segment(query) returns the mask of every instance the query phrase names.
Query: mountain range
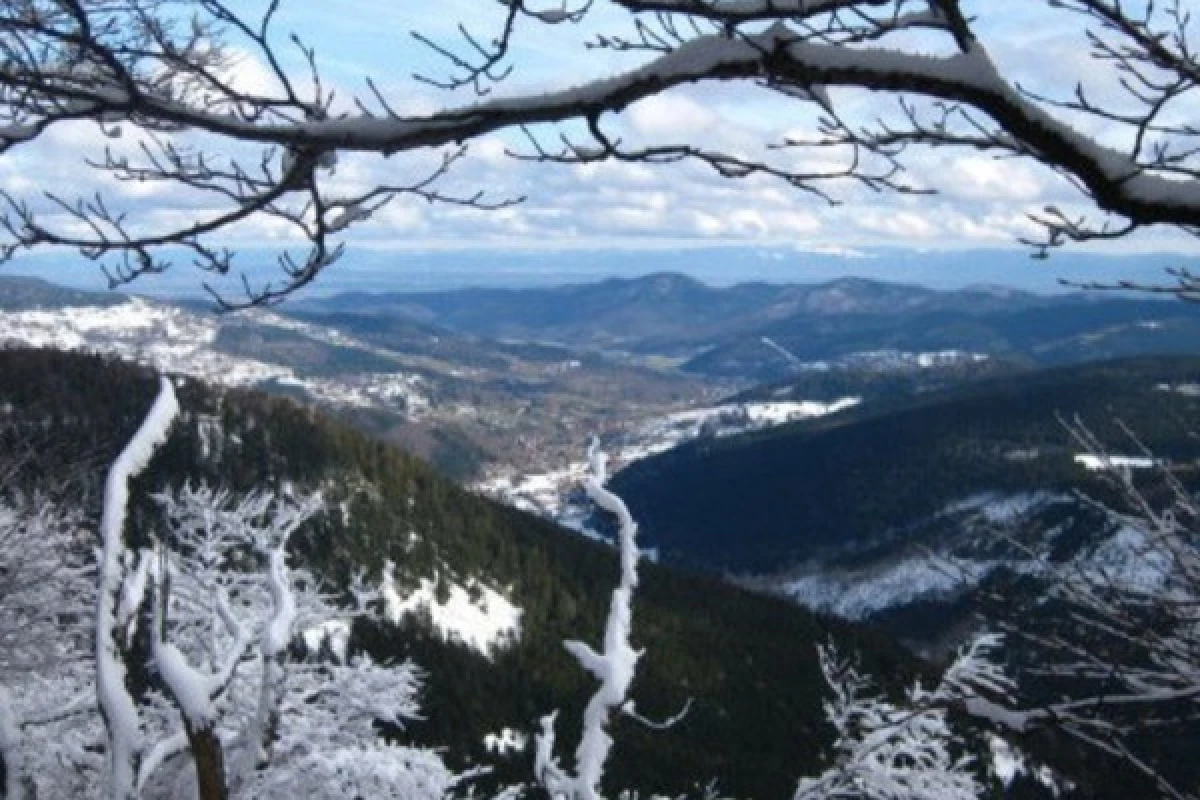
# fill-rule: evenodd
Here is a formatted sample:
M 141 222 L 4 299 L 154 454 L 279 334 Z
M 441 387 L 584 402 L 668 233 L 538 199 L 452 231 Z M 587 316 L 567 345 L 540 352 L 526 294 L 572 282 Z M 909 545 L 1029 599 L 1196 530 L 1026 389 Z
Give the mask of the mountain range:
M 419 293 L 347 293 L 305 301 L 305 308 L 405 318 L 491 339 L 549 343 L 570 348 L 664 358 L 690 373 L 707 377 L 758 382 L 782 379 L 803 369 L 820 369 L 828 363 L 864 352 L 891 351 L 920 353 L 954 350 L 1018 359 L 1031 364 L 1067 363 L 1148 352 L 1191 352 L 1200 344 L 1200 312 L 1190 305 L 1150 298 L 1081 293 L 1040 295 L 996 286 L 945 291 L 852 278 L 816 285 L 748 283 L 717 289 L 680 274 L 660 273 L 637 278 L 539 289 L 473 289 Z

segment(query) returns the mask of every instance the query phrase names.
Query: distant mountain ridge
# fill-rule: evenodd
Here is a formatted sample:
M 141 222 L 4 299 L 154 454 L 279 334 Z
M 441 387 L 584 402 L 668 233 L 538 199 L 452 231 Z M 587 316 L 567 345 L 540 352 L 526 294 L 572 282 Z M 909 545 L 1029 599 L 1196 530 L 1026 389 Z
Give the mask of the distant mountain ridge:
M 303 309 L 371 316 L 404 317 L 467 334 L 496 339 L 555 343 L 578 349 L 618 351 L 672 358 L 687 372 L 712 378 L 760 382 L 780 381 L 805 366 L 861 352 L 888 349 L 915 353 L 956 349 L 1040 364 L 1069 363 L 1147 353 L 1193 352 L 1200 349 L 1200 309 L 1151 297 L 1084 293 L 1044 295 L 989 285 L 949 291 L 857 278 L 842 278 L 821 284 L 744 283 L 718 289 L 678 273 L 658 273 L 636 278 L 542 289 L 471 289 L 422 293 L 355 293 L 305 301 Z
M 614 278 L 596 283 L 567 285 L 545 289 L 476 289 L 407 293 L 348 293 L 306 301 L 304 308 L 403 315 L 466 332 L 501 338 L 550 339 L 566 343 L 616 346 L 633 342 L 698 343 L 708 338 L 726 336 L 800 313 L 816 314 L 903 313 L 919 310 L 982 310 L 1042 305 L 1055 300 L 1021 291 L 998 297 L 994 291 L 969 289 L 950 292 L 856 278 L 843 278 L 821 284 L 740 283 L 726 288 L 713 287 L 680 273 L 655 273 L 636 278 Z
M 125 295 L 112 292 L 101 292 L 63 287 L 39 278 L 33 277 L 0 274 L 0 311 L 8 311 L 44 308 L 58 308 L 90 305 L 101 306 L 119 305 L 128 299 Z

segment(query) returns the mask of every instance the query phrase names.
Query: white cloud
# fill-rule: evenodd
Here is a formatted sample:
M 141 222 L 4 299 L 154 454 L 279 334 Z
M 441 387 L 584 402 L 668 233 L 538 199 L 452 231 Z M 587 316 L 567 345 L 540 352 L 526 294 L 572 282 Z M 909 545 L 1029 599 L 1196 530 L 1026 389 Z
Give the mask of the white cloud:
M 872 208 L 854 214 L 854 221 L 860 227 L 871 232 L 884 234 L 891 238 L 902 240 L 919 239 L 929 239 L 939 234 L 939 228 L 926 214 L 907 210 L 884 210 Z
M 626 114 L 634 129 L 643 135 L 655 137 L 694 137 L 697 132 L 702 132 L 710 128 L 717 118 L 715 114 L 688 96 L 676 92 L 651 97 L 637 102 L 630 106 Z
M 719 236 L 723 234 L 727 231 L 727 227 L 724 221 L 714 215 L 704 211 L 694 210 L 690 215 L 692 230 L 703 236 Z
M 982 199 L 1028 200 L 1039 196 L 1044 189 L 1031 166 L 1014 159 L 1003 160 L 981 156 L 959 156 L 953 160 L 951 176 L 946 187 L 948 191 L 961 196 Z

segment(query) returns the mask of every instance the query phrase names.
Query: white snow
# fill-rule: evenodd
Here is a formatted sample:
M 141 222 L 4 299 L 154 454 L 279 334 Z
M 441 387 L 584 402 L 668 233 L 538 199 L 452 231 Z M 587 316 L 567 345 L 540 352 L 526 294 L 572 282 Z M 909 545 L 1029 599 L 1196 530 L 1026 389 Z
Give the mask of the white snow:
M 1024 574 L 1036 573 L 1043 568 L 1039 561 L 1028 559 L 973 558 L 939 553 L 912 556 L 853 569 L 816 565 L 780 578 L 748 581 L 754 585 L 768 584 L 806 607 L 851 619 L 863 619 L 880 611 L 950 594 L 976 586 L 996 570 L 1005 567 Z M 983 491 L 946 505 L 934 518 L 949 516 L 967 532 L 978 522 L 998 530 L 1014 524 L 1052 505 L 1073 502 L 1065 493 L 1046 491 L 1017 492 Z
M 889 565 L 859 570 L 840 570 L 823 568 L 806 575 L 785 581 L 779 587 L 786 595 L 808 608 L 855 620 L 861 620 L 879 611 L 975 586 L 1001 564 L 997 561 L 973 561 L 961 559 L 923 557 L 903 560 Z
M 221 327 L 252 324 L 286 330 L 327 345 L 363 351 L 384 358 L 396 359 L 395 353 L 364 343 L 335 329 L 312 325 L 271 312 L 251 312 L 239 317 L 222 317 L 131 297 L 127 302 L 111 306 L 88 306 L 0 313 L 0 345 L 20 345 L 104 353 L 146 364 L 162 372 L 181 374 L 228 387 L 293 387 L 317 401 L 338 407 L 374 408 L 418 416 L 430 409 L 420 376 L 408 372 L 356 373 L 333 377 L 301 375 L 291 366 L 227 353 L 216 348 Z
M 210 683 L 207 676 L 190 666 L 182 652 L 171 643 L 159 641 L 154 646 L 154 663 L 165 684 L 169 689 L 173 699 L 193 727 L 202 727 L 211 723 L 214 715 L 214 709 L 209 695 Z
M 1041 491 L 1014 493 L 1006 493 L 994 491 L 985 491 L 976 493 L 946 506 L 940 514 L 945 515 L 976 513 L 987 522 L 998 525 L 1009 524 L 1049 505 L 1072 501 L 1068 495 L 1061 493 Z
M 1074 461 L 1090 471 L 1141 469 L 1150 469 L 1162 464 L 1161 460 L 1149 457 L 1099 454 L 1081 453 L 1074 456 Z
M 736 404 L 727 404 L 669 414 L 659 420 L 653 420 L 647 424 L 647 429 L 658 425 L 688 426 L 714 423 L 718 425 L 717 435 L 727 435 L 835 413 L 858 405 L 862 399 L 858 397 L 844 397 L 829 403 L 812 401 L 794 402 L 760 402 Z M 745 420 L 732 420 L 728 425 L 724 419 L 741 417 Z
M 390 621 L 397 624 L 407 615 L 423 612 L 427 613 L 434 627 L 445 640 L 457 640 L 486 656 L 520 637 L 522 610 L 497 591 L 472 578 L 465 586 L 437 576 L 420 580 L 419 588 L 404 596 L 396 586 L 394 578 L 394 564 L 387 562 L 381 591 L 385 604 L 385 613 Z M 438 600 L 439 582 L 447 583 L 445 603 Z
M 925 352 L 914 352 L 891 349 L 876 349 L 849 353 L 832 359 L 806 362 L 797 362 L 793 365 L 799 370 L 810 372 L 825 372 L 837 369 L 855 369 L 879 372 L 895 372 L 944 368 L 986 362 L 990 357 L 986 354 L 954 349 Z
M 528 743 L 528 734 L 506 727 L 498 733 L 487 733 L 483 739 L 484 745 L 488 752 L 500 755 L 507 755 L 511 753 L 518 753 L 524 751 Z
M 304 630 L 301 634 L 307 650 L 311 653 L 319 653 L 324 642 L 328 642 L 331 651 L 338 660 L 344 662 L 351 631 L 351 623 L 345 619 L 330 619 Z
M 1169 552 L 1149 541 L 1144 531 L 1124 525 L 1090 551 L 1078 557 L 1075 561 L 1080 573 L 1093 582 L 1130 592 L 1157 595 L 1167 583 L 1174 569 Z
M 989 732 L 986 736 L 988 746 L 992 772 L 995 776 L 1006 788 L 1010 786 L 1018 774 L 1024 774 L 1027 769 L 1027 763 L 1023 754 L 1014 748 L 1008 741 L 997 735 Z
M 989 765 L 992 773 L 1007 790 L 1019 775 L 1028 775 L 1050 791 L 1053 797 L 1058 797 L 1071 786 L 1046 765 L 1034 766 L 1024 753 L 1001 736 L 988 732 L 985 737 L 988 748 Z
M 1156 390 L 1161 391 L 1174 392 L 1189 397 L 1200 397 L 1200 383 L 1187 383 L 1173 384 L 1163 383 L 1156 386 Z

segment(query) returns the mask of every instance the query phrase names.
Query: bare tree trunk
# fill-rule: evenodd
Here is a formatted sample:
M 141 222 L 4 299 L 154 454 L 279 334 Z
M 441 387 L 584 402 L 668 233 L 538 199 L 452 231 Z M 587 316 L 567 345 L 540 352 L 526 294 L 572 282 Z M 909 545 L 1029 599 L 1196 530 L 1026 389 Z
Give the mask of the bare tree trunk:
M 186 731 L 197 775 L 197 800 L 228 800 L 229 794 L 225 775 L 223 745 L 211 724 L 195 730 L 190 724 L 186 724 Z

